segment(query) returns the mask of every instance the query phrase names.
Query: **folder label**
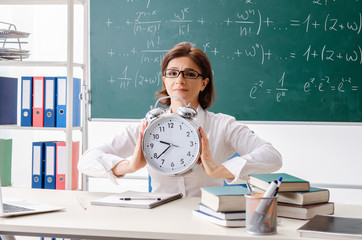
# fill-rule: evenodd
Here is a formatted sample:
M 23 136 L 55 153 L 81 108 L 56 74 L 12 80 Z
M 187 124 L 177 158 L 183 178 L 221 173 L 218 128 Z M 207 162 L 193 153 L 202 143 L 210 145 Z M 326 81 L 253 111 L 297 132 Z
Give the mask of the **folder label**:
M 34 108 L 42 108 L 43 102 L 43 82 L 40 80 L 34 80 Z M 37 114 L 39 114 L 38 111 Z
M 55 161 L 54 160 L 55 152 L 55 148 L 52 146 L 47 146 L 46 151 L 46 158 L 48 161 L 46 163 L 46 175 L 55 175 L 54 170 L 54 165 Z
M 57 173 L 60 174 L 66 174 L 66 146 L 58 146 L 57 150 L 58 160 L 60 161 L 57 161 Z
M 39 146 L 34 146 L 33 151 L 33 160 L 34 158 L 33 165 L 33 175 L 40 175 L 41 173 L 41 147 Z M 39 178 L 36 178 L 35 182 L 38 182 L 39 180 Z
M 66 79 L 64 78 L 58 78 L 58 105 L 66 105 Z
M 30 97 L 31 85 L 31 81 L 29 80 L 24 80 L 23 83 L 23 88 L 22 97 L 23 95 L 22 101 L 23 109 L 29 109 L 30 111 L 30 101 L 31 95 Z M 30 114 L 26 111 L 24 113 L 25 118 L 26 117 Z
M 52 80 L 46 80 L 46 98 L 45 104 L 46 102 L 45 109 L 54 109 L 54 81 Z

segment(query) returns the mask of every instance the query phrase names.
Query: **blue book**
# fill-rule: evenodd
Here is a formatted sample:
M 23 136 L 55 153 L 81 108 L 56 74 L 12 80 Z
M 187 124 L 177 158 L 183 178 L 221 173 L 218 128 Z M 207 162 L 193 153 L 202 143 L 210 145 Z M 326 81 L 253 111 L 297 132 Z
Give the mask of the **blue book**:
M 279 194 L 280 192 L 301 191 L 309 191 L 310 187 L 310 185 L 309 181 L 300 178 L 290 174 L 286 173 L 268 173 L 264 174 L 256 174 L 250 175 L 250 183 L 254 186 L 263 190 L 269 189 L 268 188 L 271 182 L 278 179 L 282 176 L 282 181 L 280 186 L 279 189 Z
M 44 143 L 42 142 L 33 142 L 32 145 L 32 188 L 44 188 Z
M 33 100 L 32 96 L 33 92 L 32 85 L 33 87 L 33 77 L 23 76 L 21 79 L 21 126 L 32 126 L 32 112 Z
M 249 190 L 242 186 L 214 186 L 210 187 L 201 187 L 201 204 L 202 204 L 215 211 L 246 211 L 245 200 L 245 194 L 250 194 Z
M 16 125 L 17 123 L 17 102 L 18 82 L 17 78 L 1 77 L 0 78 L 0 125 Z
M 82 124 L 80 124 L 81 118 L 81 103 L 80 99 L 81 87 L 81 79 L 77 78 L 74 78 L 73 81 L 73 127 L 78 127 Z
M 66 127 L 67 95 L 67 78 L 65 77 L 57 77 L 57 83 L 56 106 L 56 127 Z M 73 127 L 77 127 L 80 126 L 80 109 L 81 105 L 79 96 L 81 92 L 81 80 L 78 78 L 74 78 L 73 81 Z
M 45 77 L 44 80 L 44 127 L 55 127 L 55 105 L 56 107 L 55 103 L 56 97 L 55 99 L 56 89 L 56 78 L 54 77 Z
M 67 91 L 67 78 L 65 77 L 57 77 L 57 81 L 56 79 L 57 84 L 56 91 L 57 91 L 56 98 L 56 127 L 66 127 L 66 111 Z
M 209 214 L 199 210 L 193 210 L 193 215 L 210 222 L 226 227 L 245 227 L 246 225 L 246 220 L 244 219 L 221 219 L 213 216 Z
M 44 163 L 44 188 L 49 189 L 56 189 L 56 142 L 45 142 L 44 148 L 45 146 Z

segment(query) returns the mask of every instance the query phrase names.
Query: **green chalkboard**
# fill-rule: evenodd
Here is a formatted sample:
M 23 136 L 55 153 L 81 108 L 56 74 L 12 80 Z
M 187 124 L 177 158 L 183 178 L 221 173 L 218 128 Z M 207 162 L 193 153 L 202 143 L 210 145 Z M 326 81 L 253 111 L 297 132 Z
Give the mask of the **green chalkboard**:
M 213 67 L 217 98 L 210 111 L 221 112 L 235 116 L 239 120 L 247 121 L 362 122 L 362 15 L 362 1 L 358 0 L 90 0 L 91 119 L 136 119 L 143 118 L 149 107 L 155 103 L 155 92 L 162 87 L 160 68 L 160 63 L 165 53 L 179 42 L 188 41 L 193 43 L 207 54 Z

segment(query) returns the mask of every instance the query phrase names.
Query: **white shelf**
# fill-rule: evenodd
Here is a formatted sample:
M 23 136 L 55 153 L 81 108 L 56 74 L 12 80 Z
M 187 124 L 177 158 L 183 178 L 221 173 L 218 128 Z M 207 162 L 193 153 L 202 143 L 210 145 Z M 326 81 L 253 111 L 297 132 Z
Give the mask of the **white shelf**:
M 10 66 L 29 67 L 67 67 L 68 65 L 69 64 L 65 61 L 0 61 L 0 66 Z M 84 64 L 78 63 L 73 63 L 73 66 L 76 67 L 84 68 L 85 66 Z
M 71 162 L 72 156 L 72 149 L 73 131 L 76 130 L 81 131 L 83 150 L 87 147 L 87 120 L 86 116 L 83 121 L 82 127 L 68 127 L 72 126 L 73 108 L 72 96 L 73 88 L 72 80 L 74 76 L 73 71 L 75 67 L 83 69 L 83 79 L 82 90 L 87 88 L 83 86 L 87 82 L 88 76 L 87 70 L 88 56 L 88 0 L 0 0 L 0 5 L 67 5 L 67 21 L 63 21 L 67 26 L 67 59 L 64 61 L 33 61 L 29 60 L 21 61 L 0 61 L 0 67 L 64 67 L 68 70 L 66 76 L 68 77 L 70 84 L 67 84 L 67 111 L 66 128 L 33 127 L 24 127 L 17 125 L 0 125 L 0 129 L 4 129 L 20 131 L 61 131 L 65 133 L 66 140 L 66 152 L 67 160 Z M 74 54 L 74 5 L 79 5 L 79 4 L 83 6 L 84 16 L 84 21 L 83 32 L 84 36 L 83 59 L 82 63 L 75 63 L 73 58 Z M 68 161 L 66 172 L 69 176 L 66 180 L 66 189 L 71 189 L 72 165 Z M 87 104 L 83 100 L 82 102 L 84 114 L 87 114 Z M 85 184 L 87 182 L 83 180 Z
M 67 4 L 68 2 L 68 0 L 14 0 L 0 0 L 0 4 L 23 5 L 36 5 L 34 4 L 41 5 L 52 5 L 63 4 Z M 84 4 L 85 0 L 74 0 L 74 4 Z
M 48 127 L 25 127 L 17 125 L 0 125 L 0 129 L 18 130 L 25 130 L 29 131 L 30 130 L 35 131 L 33 130 L 48 131 L 66 131 L 66 128 Z M 77 130 L 81 131 L 83 130 L 82 127 L 72 127 L 71 130 Z

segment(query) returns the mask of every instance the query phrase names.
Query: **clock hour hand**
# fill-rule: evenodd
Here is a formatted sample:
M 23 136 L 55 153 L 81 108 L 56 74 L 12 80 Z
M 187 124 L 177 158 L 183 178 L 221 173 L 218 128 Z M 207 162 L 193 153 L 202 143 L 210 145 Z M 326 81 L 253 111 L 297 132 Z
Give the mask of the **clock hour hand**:
M 159 142 L 164 144 L 171 145 L 170 143 L 163 141 L 159 141 Z
M 170 144 L 160 155 L 158 155 L 157 159 L 159 159 L 159 157 L 165 153 L 171 146 Z
M 175 145 L 174 144 L 163 141 L 158 141 L 161 143 L 165 144 L 176 147 L 180 147 L 179 146 Z

